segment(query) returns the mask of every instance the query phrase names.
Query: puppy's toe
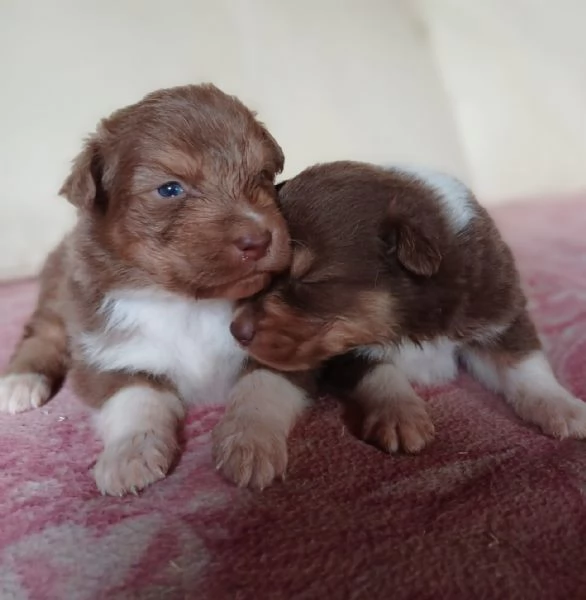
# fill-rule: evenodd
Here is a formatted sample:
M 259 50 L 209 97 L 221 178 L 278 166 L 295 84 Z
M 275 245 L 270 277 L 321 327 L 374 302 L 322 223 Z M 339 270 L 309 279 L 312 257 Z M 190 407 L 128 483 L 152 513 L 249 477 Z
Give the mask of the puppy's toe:
M 102 454 L 99 458 L 94 469 L 94 475 L 98 489 L 104 494 L 122 496 L 130 492 L 135 493 L 158 480 L 165 477 L 172 463 L 177 451 L 177 444 L 176 439 L 169 436 L 158 435 L 152 431 L 138 433 L 107 445 Z
M 11 374 L 0 378 L 0 412 L 14 414 L 30 410 L 41 406 L 49 399 L 51 392 L 51 387 L 49 381 L 45 376 L 35 373 L 25 373 L 23 374 Z
M 422 399 L 396 400 L 387 404 L 382 403 L 375 408 L 372 408 L 366 416 L 363 427 L 363 439 L 374 444 L 387 452 L 396 452 L 400 450 L 410 453 L 417 453 L 432 441 L 436 431 Z
M 284 477 L 287 465 L 287 441 L 286 436 L 269 425 L 242 417 L 227 415 L 216 427 L 213 433 L 213 456 L 216 467 L 225 477 L 240 487 L 249 487 L 261 490 L 271 484 L 275 479 Z

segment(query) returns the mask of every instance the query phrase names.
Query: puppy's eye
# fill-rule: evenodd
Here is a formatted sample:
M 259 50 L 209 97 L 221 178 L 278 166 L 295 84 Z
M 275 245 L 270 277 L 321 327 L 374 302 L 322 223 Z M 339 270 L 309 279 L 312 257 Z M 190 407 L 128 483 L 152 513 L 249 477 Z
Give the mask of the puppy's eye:
M 272 182 L 274 178 L 274 176 L 272 172 L 268 170 L 264 170 L 259 174 L 259 178 L 263 181 Z
M 183 195 L 185 192 L 182 186 L 179 182 L 175 181 L 171 181 L 165 183 L 158 188 L 157 187 L 157 191 L 160 196 L 164 198 L 176 198 Z

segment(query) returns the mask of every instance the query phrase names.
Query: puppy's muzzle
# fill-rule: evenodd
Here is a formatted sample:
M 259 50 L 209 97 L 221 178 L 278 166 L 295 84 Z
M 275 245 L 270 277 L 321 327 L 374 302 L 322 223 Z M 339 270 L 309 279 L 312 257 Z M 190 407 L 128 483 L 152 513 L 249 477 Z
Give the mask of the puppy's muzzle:
M 235 239 L 234 244 L 241 254 L 243 260 L 248 260 L 257 261 L 264 257 L 267 253 L 272 241 L 272 235 L 270 231 L 266 230 L 261 232 L 247 234 Z

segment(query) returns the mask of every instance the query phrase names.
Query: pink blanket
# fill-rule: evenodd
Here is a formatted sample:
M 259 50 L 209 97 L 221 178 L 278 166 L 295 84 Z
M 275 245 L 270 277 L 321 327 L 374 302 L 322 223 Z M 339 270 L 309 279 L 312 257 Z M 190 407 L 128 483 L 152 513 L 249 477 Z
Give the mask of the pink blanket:
M 457 384 L 425 393 L 437 428 L 437 440 L 418 457 L 389 457 L 352 437 L 345 429 L 335 401 L 321 401 L 294 433 L 287 481 L 259 493 L 234 489 L 218 477 L 210 462 L 209 430 L 219 417 L 218 409 L 191 413 L 185 433 L 185 453 L 171 476 L 138 496 L 119 499 L 100 496 L 88 471 L 99 449 L 87 415 L 66 388 L 43 409 L 18 416 L 0 416 L 0 600 L 64 600 L 149 598 L 246 599 L 517 599 L 546 600 L 586 598 L 586 441 L 553 441 L 520 423 L 502 402 L 463 374 Z M 586 195 L 554 203 L 511 205 L 494 212 L 515 252 L 546 349 L 561 381 L 586 400 L 586 202 Z M 35 283 L 24 282 L 0 286 L 0 365 L 5 364 L 34 301 Z

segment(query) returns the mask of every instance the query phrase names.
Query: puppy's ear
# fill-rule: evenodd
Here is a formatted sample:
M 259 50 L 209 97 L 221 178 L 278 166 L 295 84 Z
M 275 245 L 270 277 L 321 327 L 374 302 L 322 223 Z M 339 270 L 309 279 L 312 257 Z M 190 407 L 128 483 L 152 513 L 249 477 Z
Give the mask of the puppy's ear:
M 438 247 L 437 236 L 432 224 L 425 221 L 424 217 L 419 221 L 415 215 L 403 215 L 391 214 L 383 232 L 383 242 L 385 249 L 385 254 L 389 257 L 394 255 L 402 266 L 414 274 L 426 277 L 434 275 L 439 269 L 442 259 L 442 255 Z
M 103 163 L 99 142 L 95 137 L 91 137 L 86 142 L 83 149 L 78 156 L 74 159 L 71 171 L 60 189 L 59 194 L 64 196 L 75 206 L 81 209 L 89 210 L 95 205 L 104 201 L 104 192 L 102 187 Z
M 267 145 L 270 149 L 273 156 L 275 171 L 276 174 L 280 173 L 283 171 L 285 159 L 284 154 L 281 148 L 273 136 L 269 132 L 265 126 L 261 124 L 263 131 L 263 137 L 265 138 Z
M 434 275 L 439 269 L 442 260 L 442 256 L 436 244 L 431 240 L 427 238 L 425 234 L 408 224 L 400 224 L 397 229 L 396 246 L 397 257 L 400 263 L 407 269 L 415 274 L 427 277 Z

